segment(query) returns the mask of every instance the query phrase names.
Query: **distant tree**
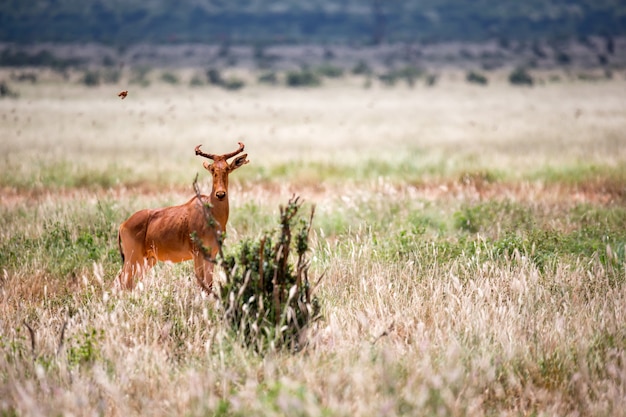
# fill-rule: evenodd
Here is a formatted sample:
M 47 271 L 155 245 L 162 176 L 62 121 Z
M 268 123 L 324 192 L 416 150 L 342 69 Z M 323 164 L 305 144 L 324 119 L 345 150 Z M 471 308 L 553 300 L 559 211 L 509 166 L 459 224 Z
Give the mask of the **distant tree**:
M 205 81 L 202 76 L 198 74 L 194 74 L 190 80 L 189 85 L 193 87 L 197 87 L 201 86 L 205 84 Z
M 321 79 L 317 74 L 310 70 L 306 69 L 303 69 L 299 71 L 289 71 L 286 75 L 286 82 L 287 86 L 292 87 L 308 87 L 319 86 L 321 83 Z
M 509 81 L 512 85 L 525 86 L 532 86 L 534 83 L 534 79 L 526 69 L 520 67 L 511 72 L 509 76 Z
M 101 77 L 99 72 L 94 70 L 88 70 L 84 73 L 82 81 L 85 85 L 90 87 L 97 86 L 99 85 L 101 81 Z
M 257 80 L 259 83 L 263 84 L 276 85 L 278 82 L 278 78 L 275 72 L 267 72 L 260 75 L 259 76 Z
M 228 78 L 221 84 L 224 89 L 233 91 L 242 89 L 245 85 L 245 82 L 241 79 L 233 76 Z
M 175 85 L 179 83 L 179 79 L 177 75 L 171 72 L 167 71 L 163 73 L 162 72 L 161 79 L 162 81 L 168 84 Z
M 214 68 L 211 68 L 207 70 L 207 78 L 209 83 L 213 85 L 222 85 L 224 81 L 219 70 Z
M 425 78 L 425 82 L 426 86 L 430 87 L 434 87 L 436 84 L 439 78 L 437 74 L 427 74 Z
M 322 76 L 324 76 L 330 78 L 338 78 L 342 77 L 344 72 L 341 68 L 329 64 L 325 64 L 320 66 L 316 69 L 316 72 Z
M 356 64 L 352 70 L 353 75 L 370 75 L 372 74 L 372 70 L 368 64 L 365 61 L 361 60 Z
M 5 97 L 13 98 L 17 98 L 18 94 L 10 88 L 6 82 L 4 81 L 0 81 L 0 98 Z
M 466 81 L 473 84 L 483 85 L 487 85 L 488 81 L 487 77 L 480 73 L 473 71 L 471 71 L 466 74 Z

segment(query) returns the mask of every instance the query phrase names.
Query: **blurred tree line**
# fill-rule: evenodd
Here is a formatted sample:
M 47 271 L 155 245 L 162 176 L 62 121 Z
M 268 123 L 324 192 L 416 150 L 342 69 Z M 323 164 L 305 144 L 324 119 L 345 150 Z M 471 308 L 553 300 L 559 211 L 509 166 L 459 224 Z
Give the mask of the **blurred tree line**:
M 525 40 L 543 38 L 583 38 L 587 36 L 604 36 L 608 38 L 626 34 L 626 3 L 622 0 L 343 0 L 284 0 L 280 1 L 238 0 L 2 0 L 0 4 L 0 41 L 25 43 L 46 41 L 69 42 L 97 42 L 121 45 L 136 42 L 249 42 L 282 43 L 352 41 L 366 43 L 405 41 L 433 42 L 455 40 L 479 41 L 484 39 Z

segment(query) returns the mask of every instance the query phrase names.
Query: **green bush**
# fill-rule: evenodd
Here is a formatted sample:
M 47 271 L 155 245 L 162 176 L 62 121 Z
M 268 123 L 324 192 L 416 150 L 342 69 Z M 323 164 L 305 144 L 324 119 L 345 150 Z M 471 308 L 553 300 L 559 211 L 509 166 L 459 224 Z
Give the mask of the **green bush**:
M 309 87 L 318 86 L 321 84 L 321 80 L 319 76 L 313 72 L 307 69 L 303 69 L 299 71 L 289 71 L 286 76 L 286 82 L 287 86 L 292 87 Z
M 214 68 L 209 68 L 206 73 L 207 77 L 209 83 L 213 85 L 222 85 L 224 81 L 219 70 Z
M 94 70 L 86 70 L 83 76 L 82 82 L 87 86 L 93 87 L 94 86 L 98 86 L 101 82 L 101 76 L 99 72 Z
M 339 78 L 343 76 L 344 75 L 344 71 L 340 68 L 332 65 L 327 64 L 319 66 L 316 70 L 316 71 L 319 75 L 330 78 Z
M 435 86 L 439 78 L 437 74 L 427 74 L 425 78 L 425 82 L 426 86 L 431 87 Z
M 232 252 L 224 256 L 220 261 L 222 266 L 227 272 L 227 281 L 220 286 L 218 297 L 225 320 L 242 342 L 259 353 L 282 349 L 297 351 L 306 344 L 306 332 L 310 324 L 319 318 L 320 308 L 318 300 L 313 296 L 313 288 L 309 281 L 308 272 L 309 262 L 306 257 L 309 247 L 308 239 L 313 215 L 313 209 L 309 220 L 296 218 L 301 205 L 297 197 L 290 199 L 286 207 L 280 206 L 280 226 L 275 232 L 264 232 L 258 240 L 245 240 Z M 290 255 L 295 245 L 296 255 Z
M 204 79 L 201 75 L 197 74 L 194 74 L 190 80 L 189 85 L 193 87 L 197 87 L 202 86 L 205 84 L 205 80 Z
M 192 234 L 192 238 L 204 251 L 204 255 L 209 261 L 218 263 L 226 272 L 226 280 L 217 289 L 218 307 L 226 323 L 243 345 L 250 347 L 262 355 L 271 351 L 286 349 L 292 351 L 300 350 L 306 343 L 306 332 L 310 324 L 319 318 L 320 310 L 319 302 L 313 295 L 314 288 L 310 284 L 308 275 L 309 263 L 306 256 L 309 249 L 309 234 L 314 212 L 314 208 L 308 221 L 297 217 L 301 204 L 298 197 L 292 197 L 286 206 L 280 206 L 280 227 L 274 231 L 265 231 L 257 240 L 245 239 L 231 252 L 224 254 L 222 235 L 218 235 L 219 249 L 217 259 L 212 259 L 208 248 L 203 247 L 197 237 Z M 210 213 L 209 206 L 205 206 L 205 216 L 208 224 L 213 225 L 215 221 Z M 198 196 L 197 176 L 193 186 Z M 292 254 L 294 246 L 296 254 Z
M 0 98 L 4 97 L 17 98 L 18 94 L 10 88 L 6 82 L 4 81 L 0 81 Z
M 522 68 L 516 68 L 509 76 L 509 82 L 514 85 L 518 85 L 525 86 L 523 85 L 532 86 L 534 83 L 534 79 L 526 69 Z
M 224 89 L 231 90 L 238 90 L 244 87 L 245 86 L 245 82 L 241 79 L 233 76 L 234 77 L 230 77 L 224 81 L 221 85 Z
M 139 67 L 134 69 L 130 81 L 131 84 L 137 84 L 143 87 L 146 87 L 150 85 L 150 81 L 148 77 L 151 70 L 149 67 Z
M 22 72 L 11 76 L 11 79 L 18 82 L 29 82 L 33 84 L 36 84 L 38 80 L 38 77 L 36 73 L 32 72 Z
M 262 74 L 258 77 L 257 81 L 262 84 L 274 85 L 278 84 L 278 78 L 275 72 L 267 72 Z
M 403 80 L 406 82 L 409 87 L 413 87 L 418 79 L 424 75 L 424 71 L 418 68 L 412 66 L 408 66 L 403 68 L 391 70 L 383 74 L 379 75 L 379 79 L 384 85 L 389 86 L 394 86 L 398 81 Z
M 404 79 L 408 86 L 413 87 L 417 79 L 418 79 L 424 75 L 424 71 L 422 69 L 411 66 L 406 66 L 398 71 L 398 76 L 403 79 Z
M 102 78 L 105 83 L 113 84 L 118 83 L 121 78 L 121 72 L 119 69 L 113 68 L 108 68 L 103 71 Z
M 379 81 L 386 86 L 390 87 L 395 86 L 396 83 L 398 78 L 397 74 L 393 72 L 388 72 L 386 73 L 380 74 L 378 77 Z
M 355 66 L 352 70 L 352 74 L 357 75 L 371 75 L 373 71 L 370 67 L 366 62 L 361 60 Z
M 483 85 L 487 85 L 488 81 L 487 77 L 480 73 L 473 71 L 471 71 L 467 73 L 466 77 L 466 81 L 473 84 Z
M 161 80 L 166 83 L 168 84 L 175 85 L 179 83 L 179 79 L 177 75 L 173 73 L 169 72 L 165 72 L 161 74 Z

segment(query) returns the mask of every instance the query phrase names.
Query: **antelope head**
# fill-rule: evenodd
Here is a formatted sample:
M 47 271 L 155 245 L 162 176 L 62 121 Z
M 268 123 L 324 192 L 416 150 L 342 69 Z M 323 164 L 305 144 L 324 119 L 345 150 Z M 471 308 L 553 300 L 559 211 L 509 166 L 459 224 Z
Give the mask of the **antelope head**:
M 211 196 L 211 201 L 223 201 L 227 200 L 228 186 L 228 175 L 236 169 L 248 163 L 247 154 L 240 155 L 231 162 L 228 162 L 229 159 L 243 152 L 244 148 L 244 144 L 238 141 L 239 147 L 236 151 L 222 155 L 209 154 L 205 153 L 200 150 L 201 145 L 196 146 L 195 150 L 195 154 L 209 159 L 214 163 L 203 162 L 203 167 L 211 173 L 213 181 Z

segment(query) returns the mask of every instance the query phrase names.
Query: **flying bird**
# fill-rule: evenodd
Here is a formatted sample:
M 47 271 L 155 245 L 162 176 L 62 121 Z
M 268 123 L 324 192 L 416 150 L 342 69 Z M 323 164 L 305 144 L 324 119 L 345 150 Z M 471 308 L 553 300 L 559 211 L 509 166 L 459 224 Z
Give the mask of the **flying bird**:
M 120 99 L 125 99 L 127 97 L 128 93 L 128 92 L 129 91 L 125 90 L 118 93 L 118 97 L 122 98 Z

